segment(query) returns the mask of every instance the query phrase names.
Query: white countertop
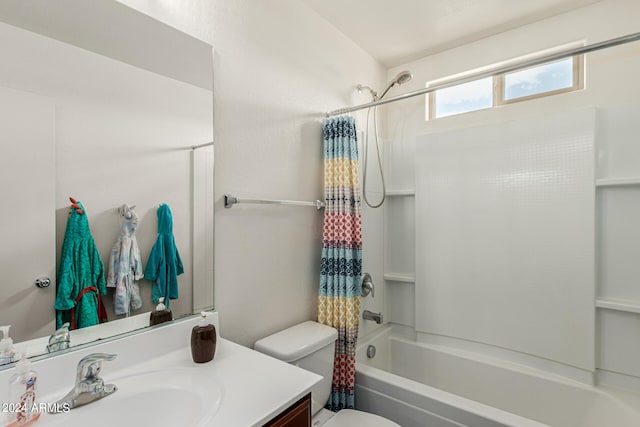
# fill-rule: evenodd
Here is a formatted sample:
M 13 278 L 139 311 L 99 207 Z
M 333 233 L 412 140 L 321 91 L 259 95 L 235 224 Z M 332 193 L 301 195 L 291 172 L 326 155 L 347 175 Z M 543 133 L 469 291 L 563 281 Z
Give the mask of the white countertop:
M 136 372 L 142 369 L 155 369 L 160 366 L 168 366 L 173 368 L 188 367 L 202 371 L 203 375 L 214 376 L 223 388 L 223 399 L 211 425 L 228 427 L 235 426 L 261 426 L 282 412 L 305 395 L 322 377 L 224 339 L 218 339 L 214 361 L 196 365 L 191 358 L 190 348 L 181 349 L 155 359 L 149 363 L 135 366 L 115 373 L 120 376 Z M 104 370 L 103 375 L 105 382 L 109 382 L 110 373 Z M 117 386 L 117 381 L 113 381 Z
M 202 371 L 203 376 L 193 375 L 197 378 L 215 378 L 222 391 L 222 399 L 214 417 L 208 425 L 230 427 L 261 426 L 304 396 L 317 383 L 321 380 L 320 376 L 262 354 L 219 337 L 213 361 L 199 365 L 192 361 L 189 343 L 191 329 L 197 322 L 197 317 L 148 329 L 143 332 L 87 348 L 69 352 L 34 363 L 32 368 L 38 372 L 40 402 L 51 402 L 60 398 L 69 391 L 75 380 L 77 362 L 88 353 L 102 352 L 119 354 L 114 361 L 103 363 L 101 376 L 106 383 L 112 382 L 117 386 L 117 378 L 126 378 L 129 374 L 163 369 L 184 368 Z M 7 401 L 6 386 L 10 375 L 15 372 L 14 368 L 0 371 L 0 401 Z M 76 410 L 91 410 L 92 405 L 108 405 L 111 395 Z M 50 417 L 56 417 L 58 421 L 67 414 L 42 416 L 36 425 L 46 427 Z M 217 313 L 212 313 L 212 323 L 217 324 Z M 172 408 L 158 408 L 159 411 L 166 411 Z M 65 427 L 74 427 L 70 421 Z

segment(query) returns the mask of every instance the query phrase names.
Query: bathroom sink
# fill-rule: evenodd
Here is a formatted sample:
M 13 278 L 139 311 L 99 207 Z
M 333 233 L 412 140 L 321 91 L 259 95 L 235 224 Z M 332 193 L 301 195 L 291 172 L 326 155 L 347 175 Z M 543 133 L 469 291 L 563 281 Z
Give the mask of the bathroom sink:
M 219 407 L 223 397 L 222 385 L 212 375 L 197 367 L 138 372 L 112 376 L 107 374 L 103 375 L 104 383 L 115 384 L 118 389 L 115 393 L 92 403 L 71 410 L 65 413 L 53 414 L 43 414 L 38 425 L 55 427 L 60 426 L 70 427 L 77 426 L 105 427 L 124 426 L 163 425 L 172 426 L 209 426 Z M 65 394 L 61 394 L 40 401 L 50 404 Z

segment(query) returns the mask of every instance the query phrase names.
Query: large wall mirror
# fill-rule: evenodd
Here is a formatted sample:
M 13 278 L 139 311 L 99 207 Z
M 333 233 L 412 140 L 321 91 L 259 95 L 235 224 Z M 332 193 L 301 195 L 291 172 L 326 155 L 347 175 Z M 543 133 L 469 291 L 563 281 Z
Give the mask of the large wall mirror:
M 114 0 L 3 0 L 0 4 L 0 164 L 1 197 L 0 228 L 3 237 L 0 249 L 0 325 L 12 325 L 10 334 L 18 351 L 27 351 L 30 356 L 45 353 L 48 338 L 56 329 L 54 305 L 62 246 L 70 210 L 70 196 L 81 202 L 107 276 L 110 253 L 120 234 L 121 224 L 119 209 L 123 204 L 133 205 L 138 218 L 136 233 L 143 269 L 158 235 L 157 211 L 160 204 L 169 205 L 173 219 L 173 233 L 185 272 L 178 277 L 178 298 L 169 302 L 174 318 L 213 307 L 213 134 L 212 47 Z M 103 299 L 109 320 L 105 323 L 71 331 L 71 346 L 149 325 L 149 312 L 155 307 L 151 295 L 152 282 L 142 279 L 138 281 L 143 307 L 119 315 L 114 311 L 114 288 Z M 52 279 L 49 287 L 37 287 L 35 281 L 43 276 Z

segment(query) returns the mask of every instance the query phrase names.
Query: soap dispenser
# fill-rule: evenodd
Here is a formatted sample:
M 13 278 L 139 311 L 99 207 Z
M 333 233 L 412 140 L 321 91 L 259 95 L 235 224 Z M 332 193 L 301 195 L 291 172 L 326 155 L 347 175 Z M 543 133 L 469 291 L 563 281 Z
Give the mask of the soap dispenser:
M 216 346 L 216 331 L 214 325 L 209 323 L 206 318 L 206 312 L 201 312 L 201 316 L 198 325 L 193 327 L 191 335 L 191 350 L 193 361 L 196 363 L 205 363 L 211 361 L 214 357 Z
M 10 411 L 8 427 L 23 427 L 28 426 L 34 423 L 39 419 L 40 415 L 36 392 L 37 378 L 36 372 L 32 370 L 30 361 L 26 359 L 24 351 L 20 360 L 16 365 L 16 373 L 9 378 L 10 405 L 13 406 Z
M 166 308 L 164 304 L 164 297 L 159 297 L 159 304 L 157 305 L 155 310 L 151 312 L 150 317 L 150 326 L 157 325 L 169 321 L 173 320 L 171 310 Z
M 0 330 L 3 334 L 3 337 L 0 341 L 0 365 L 7 364 L 15 361 L 15 351 L 12 338 L 9 337 L 9 332 L 11 325 L 1 326 Z

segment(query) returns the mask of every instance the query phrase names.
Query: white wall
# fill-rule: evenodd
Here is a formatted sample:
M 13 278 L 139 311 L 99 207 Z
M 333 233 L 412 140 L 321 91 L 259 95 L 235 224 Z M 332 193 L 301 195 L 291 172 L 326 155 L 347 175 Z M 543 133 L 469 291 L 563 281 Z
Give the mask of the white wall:
M 386 168 L 390 187 L 394 189 L 414 189 L 414 170 L 422 165 L 414 163 L 416 136 L 540 116 L 586 107 L 609 108 L 622 105 L 637 104 L 638 85 L 636 77 L 640 71 L 640 43 L 635 43 L 586 55 L 586 88 L 580 91 L 427 122 L 425 118 L 425 98 L 419 97 L 389 105 L 385 109 L 387 114 L 386 143 Z M 632 0 L 605 0 L 586 7 L 396 67 L 388 71 L 389 78 L 404 69 L 412 70 L 414 78 L 402 91 L 421 89 L 427 82 L 568 43 L 582 42 L 589 44 L 635 32 L 640 14 L 640 4 Z M 596 367 L 631 375 L 637 375 L 640 356 L 631 331 L 637 331 L 638 323 L 637 315 L 626 313 L 619 315 L 599 309 L 597 318 L 596 355 Z M 395 197 L 387 208 L 386 224 L 385 259 L 413 259 L 411 240 L 392 237 L 407 235 L 406 226 L 415 222 L 412 197 Z M 629 164 L 640 155 L 633 147 L 633 131 L 617 139 L 599 136 L 599 163 L 596 167 L 600 178 L 640 173 Z M 413 284 L 388 281 L 387 311 L 392 314 L 391 321 L 411 326 L 415 326 L 415 319 L 407 315 L 414 305 L 415 290 Z M 638 294 L 632 290 L 638 278 L 622 283 L 599 285 L 598 291 L 615 288 L 617 295 L 603 295 L 599 296 L 634 298 Z M 385 265 L 387 271 L 412 276 L 411 265 Z M 636 246 L 627 242 L 616 242 L 616 248 L 637 253 Z M 633 224 L 625 213 L 627 233 L 634 232 Z M 472 343 L 446 341 L 451 344 L 464 346 Z M 618 167 L 613 167 L 612 156 L 618 156 Z M 633 265 L 627 264 L 624 271 L 635 272 Z M 627 120 L 623 125 L 634 129 L 632 120 Z M 599 197 L 609 203 L 615 195 Z M 488 352 L 494 351 L 478 344 L 477 349 Z M 500 354 L 506 357 L 518 358 L 516 354 Z M 600 200 L 598 209 L 608 209 L 609 204 L 602 206 Z M 626 194 L 635 194 L 633 189 Z
M 215 189 L 217 198 L 215 236 L 215 308 L 220 312 L 222 335 L 243 345 L 252 345 L 256 339 L 301 321 L 315 318 L 321 245 L 322 213 L 311 208 L 238 206 L 225 210 L 221 201 L 224 192 L 238 197 L 313 200 L 323 197 L 321 121 L 325 111 L 365 101 L 354 89 L 357 83 L 380 86 L 384 79 L 384 72 L 377 62 L 306 6 L 292 0 L 261 2 L 248 0 L 232 1 L 176 1 L 124 0 L 125 3 L 212 44 L 215 50 L 214 66 Z M 366 269 L 380 266 L 381 247 L 373 241 L 365 243 Z M 379 221 L 381 213 L 367 216 L 365 211 L 365 237 L 372 221 Z M 382 305 L 382 295 L 377 294 L 375 304 Z M 363 334 L 370 325 L 362 325 Z M 364 114 L 358 116 L 362 124 Z

